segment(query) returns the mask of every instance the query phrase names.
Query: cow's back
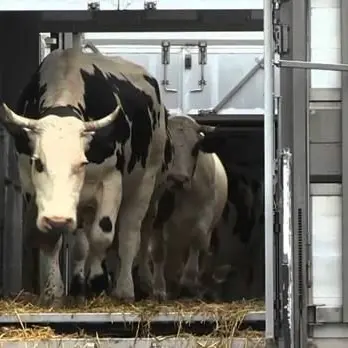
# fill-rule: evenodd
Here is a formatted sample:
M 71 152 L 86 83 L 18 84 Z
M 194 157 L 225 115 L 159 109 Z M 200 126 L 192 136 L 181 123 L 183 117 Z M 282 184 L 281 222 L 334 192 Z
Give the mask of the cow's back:
M 133 101 L 132 107 L 138 108 L 145 101 L 154 100 L 153 106 L 157 109 L 161 103 L 159 88 L 156 79 L 142 67 L 132 62 L 119 57 L 112 59 L 97 53 L 85 53 L 78 49 L 55 50 L 44 59 L 28 85 L 23 92 L 20 99 L 19 112 L 24 112 L 24 104 L 27 103 L 26 117 L 39 118 L 38 112 L 56 105 L 66 105 L 73 106 L 82 116 L 85 120 L 98 119 L 114 111 L 116 104 L 115 94 L 119 94 L 122 103 Z M 127 104 L 122 106 L 127 109 Z M 146 111 L 147 105 L 143 105 Z

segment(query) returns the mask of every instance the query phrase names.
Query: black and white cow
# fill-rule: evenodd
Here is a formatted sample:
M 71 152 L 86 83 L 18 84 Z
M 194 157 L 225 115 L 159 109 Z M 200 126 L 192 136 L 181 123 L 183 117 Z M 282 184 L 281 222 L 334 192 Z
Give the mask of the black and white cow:
M 218 300 L 234 300 L 259 296 L 263 294 L 264 254 L 263 211 L 263 185 L 251 177 L 235 168 L 233 168 L 233 174 L 229 168 L 229 199 L 225 207 L 221 220 L 213 231 L 212 246 L 212 256 L 209 267 L 206 271 L 202 278 L 202 282 L 205 288 L 205 295 L 207 299 Z M 228 292 L 227 297 L 222 292 Z
M 95 210 L 95 217 L 86 232 L 77 234 L 77 250 L 83 251 L 74 263 L 72 289 L 82 289 L 85 279 L 85 268 L 88 255 L 88 280 L 90 284 L 105 275 L 101 262 L 114 239 L 116 219 L 117 223 L 118 256 L 121 262 L 116 284 L 111 293 L 116 299 L 134 300 L 134 288 L 132 276 L 132 265 L 139 248 L 141 223 L 146 213 L 155 185 L 156 178 L 164 163 L 170 161 L 171 152 L 164 151 L 168 142 L 166 126 L 167 117 L 156 79 L 140 66 L 121 58 L 110 59 L 96 53 L 82 53 L 80 49 L 54 50 L 45 58 L 22 93 L 16 113 L 4 104 L 0 103 L 0 120 L 14 137 L 19 157 L 19 166 L 23 192 L 34 196 L 38 210 L 36 222 L 36 239 L 41 249 L 45 252 L 48 261 L 45 288 L 40 298 L 44 304 L 60 304 L 63 297 L 63 285 L 58 259 L 62 241 L 61 234 L 63 230 L 71 232 L 77 228 L 78 212 L 88 206 Z
M 148 257 L 148 241 L 146 237 L 151 240 L 151 257 L 153 265 L 153 281 L 147 288 L 152 287 L 153 294 L 156 299 L 165 300 L 169 294 L 171 298 L 176 297 L 181 289 L 186 288 L 192 293 L 197 288 L 201 262 L 209 251 L 211 232 L 220 219 L 227 199 L 228 186 L 226 173 L 221 161 L 210 146 L 211 138 L 218 136 L 215 127 L 200 125 L 193 119 L 185 115 L 177 116 L 168 118 L 168 129 L 173 150 L 172 160 L 161 178 L 161 184 L 154 194 L 152 208 L 147 215 L 143 225 L 142 244 L 139 266 L 139 275 L 141 284 L 148 283 L 151 276 Z

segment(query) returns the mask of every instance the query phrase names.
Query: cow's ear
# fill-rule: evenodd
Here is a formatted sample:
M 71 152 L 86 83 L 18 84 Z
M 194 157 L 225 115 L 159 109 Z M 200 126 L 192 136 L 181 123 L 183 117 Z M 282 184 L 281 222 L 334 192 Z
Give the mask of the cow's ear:
M 200 151 L 207 153 L 212 153 L 216 152 L 221 141 L 222 140 L 213 133 L 207 133 L 199 139 L 196 145 Z

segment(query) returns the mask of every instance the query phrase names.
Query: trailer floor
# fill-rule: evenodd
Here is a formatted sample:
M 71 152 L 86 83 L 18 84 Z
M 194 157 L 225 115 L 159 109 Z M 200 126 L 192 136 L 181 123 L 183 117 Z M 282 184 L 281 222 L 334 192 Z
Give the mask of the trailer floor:
M 118 304 L 108 298 L 101 298 L 77 307 L 66 307 L 57 312 L 52 309 L 39 307 L 22 294 L 13 299 L 0 301 L 0 346 L 13 347 L 28 340 L 28 347 L 54 347 L 58 345 L 62 347 L 151 347 L 200 347 L 254 347 L 255 341 L 261 345 L 265 323 L 265 313 L 263 309 L 263 303 L 259 301 L 241 301 L 230 303 L 214 304 L 184 301 L 178 302 L 159 303 L 148 301 L 132 304 Z M 252 340 L 254 345 L 245 345 L 246 337 Z M 96 344 L 96 340 L 101 340 L 101 344 Z M 150 337 L 154 337 L 149 341 L 145 341 Z M 177 340 L 185 341 L 173 341 L 173 336 Z M 133 346 L 135 341 L 139 345 Z M 206 345 L 205 341 L 211 342 Z
M 18 341 L 8 340 L 0 340 L 0 347 L 13 348 L 20 348 L 24 347 L 29 348 L 131 348 L 160 348 L 195 348 L 199 347 L 214 348 L 260 348 L 266 346 L 263 338 L 257 339 L 234 338 L 230 340 L 216 339 L 208 339 L 178 338 L 161 338 L 148 339 L 74 339 L 61 339 L 39 340 L 22 340 Z

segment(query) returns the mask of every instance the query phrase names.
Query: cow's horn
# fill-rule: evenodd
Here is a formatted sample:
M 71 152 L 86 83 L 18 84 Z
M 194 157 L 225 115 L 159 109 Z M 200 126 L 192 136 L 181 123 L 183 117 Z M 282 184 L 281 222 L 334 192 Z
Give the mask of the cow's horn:
M 198 132 L 208 133 L 212 132 L 217 128 L 214 126 L 204 125 L 200 125 L 198 129 Z
M 14 124 L 20 127 L 25 128 L 32 129 L 36 128 L 37 122 L 37 120 L 30 119 L 23 116 L 18 115 L 13 111 L 4 103 L 3 103 L 1 104 L 0 105 L 0 122 Z
M 94 131 L 101 128 L 106 126 L 113 122 L 117 118 L 120 113 L 121 106 L 120 108 L 119 104 L 114 111 L 108 115 L 101 119 L 94 121 L 89 121 L 84 123 L 85 131 Z

